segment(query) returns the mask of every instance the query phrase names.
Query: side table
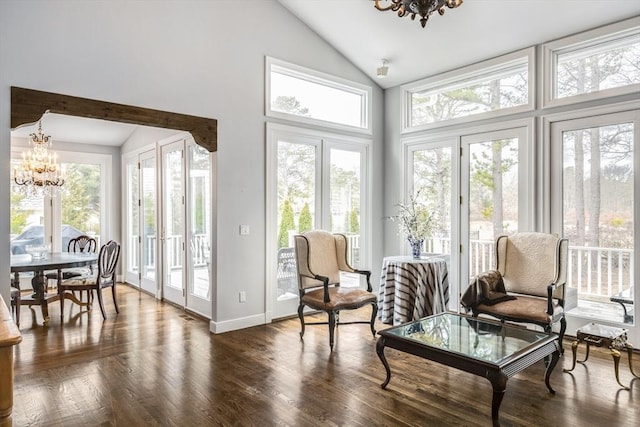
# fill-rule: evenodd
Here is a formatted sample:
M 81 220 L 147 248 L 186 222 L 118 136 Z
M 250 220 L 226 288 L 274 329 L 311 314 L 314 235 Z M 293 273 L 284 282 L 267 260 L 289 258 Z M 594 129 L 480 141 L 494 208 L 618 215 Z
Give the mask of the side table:
M 585 359 L 577 362 L 583 363 L 586 362 L 589 356 L 590 345 L 594 345 L 597 347 L 605 347 L 609 349 L 614 361 L 615 376 L 617 381 L 620 386 L 627 390 L 631 389 L 622 384 L 619 379 L 619 372 L 620 350 L 626 350 L 628 354 L 629 368 L 634 377 L 640 377 L 633 372 L 632 361 L 632 355 L 633 349 L 632 345 L 627 342 L 627 331 L 626 329 L 607 326 L 594 323 L 591 323 L 578 329 L 576 333 L 578 339 L 572 343 L 573 360 L 571 369 L 563 369 L 563 372 L 569 372 L 573 371 L 576 365 L 576 359 L 577 347 L 581 342 L 585 342 L 587 346 Z

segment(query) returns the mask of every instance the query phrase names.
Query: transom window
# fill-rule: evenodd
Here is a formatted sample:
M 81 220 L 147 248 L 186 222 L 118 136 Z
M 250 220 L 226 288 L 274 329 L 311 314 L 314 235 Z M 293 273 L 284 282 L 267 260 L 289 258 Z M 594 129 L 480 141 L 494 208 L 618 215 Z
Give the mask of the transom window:
M 533 85 L 530 81 L 534 59 L 533 50 L 528 49 L 490 61 L 442 75 L 435 78 L 427 79 L 403 87 L 405 102 L 405 131 L 419 130 L 437 124 L 479 115 L 501 115 L 515 112 L 514 109 L 533 109 Z
M 371 102 L 371 88 L 366 86 L 271 58 L 267 58 L 267 83 L 266 110 L 268 116 L 284 118 L 290 120 L 301 121 L 325 126 L 366 132 L 371 133 L 369 114 Z
M 545 94 L 546 105 L 558 105 L 615 95 L 637 92 L 640 88 L 640 25 L 629 25 L 629 23 L 622 23 L 561 39 L 544 45 L 547 76 Z

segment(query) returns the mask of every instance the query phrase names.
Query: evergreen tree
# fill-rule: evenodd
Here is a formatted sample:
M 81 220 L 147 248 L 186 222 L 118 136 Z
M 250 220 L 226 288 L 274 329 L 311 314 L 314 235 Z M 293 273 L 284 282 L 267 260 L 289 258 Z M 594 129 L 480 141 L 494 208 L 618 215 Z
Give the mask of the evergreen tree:
M 294 218 L 294 213 L 289 199 L 286 199 L 283 205 L 282 209 L 280 227 L 278 238 L 278 248 L 288 247 L 289 244 L 288 231 L 295 229 Z
M 308 202 L 306 202 L 303 207 L 300 213 L 298 223 L 298 232 L 303 233 L 312 229 L 312 218 Z
M 350 224 L 349 231 L 355 234 L 359 234 L 359 216 L 356 210 L 352 209 L 350 213 Z

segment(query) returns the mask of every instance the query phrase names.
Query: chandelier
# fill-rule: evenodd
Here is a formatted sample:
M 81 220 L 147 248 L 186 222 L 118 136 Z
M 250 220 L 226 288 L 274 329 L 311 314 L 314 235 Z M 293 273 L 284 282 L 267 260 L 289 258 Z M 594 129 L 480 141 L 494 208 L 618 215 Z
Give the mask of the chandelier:
M 51 136 L 43 134 L 41 122 L 39 120 L 37 133 L 31 133 L 29 137 L 29 145 L 32 147 L 27 152 L 23 152 L 21 162 L 19 167 L 14 168 L 14 181 L 16 185 L 14 188 L 20 193 L 28 197 L 49 196 L 54 197 L 61 189 L 65 181 L 60 166 L 57 162 L 57 153 L 50 154 L 48 150 L 52 143 Z
M 375 6 L 377 10 L 384 11 L 390 10 L 398 13 L 398 17 L 403 17 L 408 14 L 410 14 L 412 20 L 415 20 L 416 15 L 420 16 L 420 22 L 423 28 L 424 28 L 430 15 L 437 10 L 440 16 L 445 13 L 445 6 L 451 9 L 456 8 L 462 4 L 464 0 L 383 0 L 386 1 L 391 1 L 391 5 L 384 7 L 380 5 L 381 0 L 375 0 Z

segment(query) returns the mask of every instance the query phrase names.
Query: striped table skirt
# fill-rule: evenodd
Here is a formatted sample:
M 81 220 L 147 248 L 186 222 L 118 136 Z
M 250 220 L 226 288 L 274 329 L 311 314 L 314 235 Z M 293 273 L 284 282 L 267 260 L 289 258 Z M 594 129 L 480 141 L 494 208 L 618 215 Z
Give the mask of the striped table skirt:
M 448 256 L 433 256 L 417 259 L 396 256 L 383 258 L 383 262 L 378 301 L 378 316 L 383 323 L 398 325 L 404 323 L 442 312 L 447 310 L 449 301 Z

